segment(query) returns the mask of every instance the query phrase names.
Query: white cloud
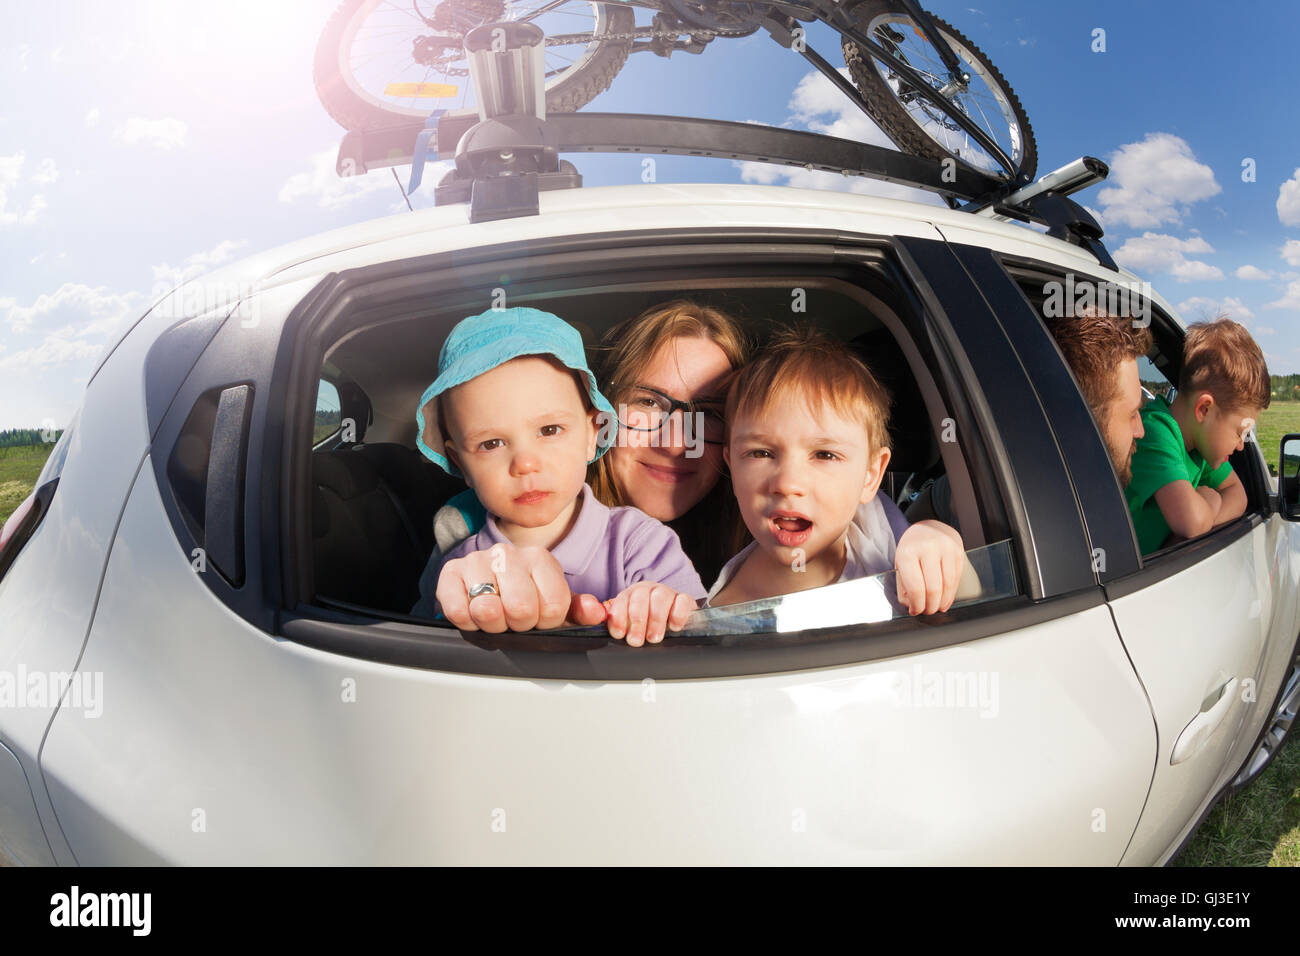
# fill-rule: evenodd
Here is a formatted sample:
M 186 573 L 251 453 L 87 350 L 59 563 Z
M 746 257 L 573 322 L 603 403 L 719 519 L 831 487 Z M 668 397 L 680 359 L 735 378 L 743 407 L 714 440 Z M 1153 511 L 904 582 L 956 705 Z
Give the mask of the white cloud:
M 76 283 L 67 283 L 54 292 L 41 295 L 29 305 L 19 305 L 12 299 L 0 300 L 0 309 L 14 335 L 33 335 L 39 338 L 33 345 L 0 355 L 0 372 L 43 372 L 52 367 L 98 359 L 110 339 L 129 321 L 137 317 L 144 304 L 144 297 L 138 293 L 117 293 L 103 287 L 92 287 Z
M 180 266 L 172 266 L 165 263 L 153 266 L 154 285 L 165 284 L 169 287 L 173 287 L 207 272 L 217 266 L 230 260 L 237 251 L 247 244 L 247 240 L 224 240 L 211 249 L 195 253 L 183 260 Z
M 388 168 L 380 168 L 361 175 L 342 177 L 336 173 L 337 147 L 330 146 L 310 157 L 308 171 L 294 174 L 282 186 L 278 194 L 279 202 L 292 204 L 304 199 L 328 210 L 336 210 L 347 206 L 364 197 L 377 193 L 396 196 L 401 209 L 405 209 L 398 186 Z M 411 199 L 414 206 L 422 193 L 431 198 L 433 186 L 451 166 L 451 161 L 426 164 L 421 192 Z M 409 166 L 398 168 L 398 175 L 404 184 L 409 175 Z
M 38 185 L 47 185 L 55 183 L 59 177 L 59 173 L 56 164 L 52 158 L 45 158 L 41 162 L 32 176 L 31 181 Z
M 31 224 L 47 206 L 44 196 L 36 195 L 28 200 L 26 209 L 22 209 L 19 203 L 14 203 L 14 208 L 10 210 L 10 197 L 13 190 L 19 183 L 25 159 L 25 152 L 19 152 L 9 156 L 0 156 L 0 224 Z
M 21 370 L 45 370 L 52 366 L 64 365 L 71 362 L 92 360 L 98 357 L 103 347 L 103 343 L 68 339 L 48 336 L 39 345 L 10 354 L 0 355 L 0 370 L 9 372 Z
M 1249 281 L 1258 280 L 1266 280 L 1272 278 L 1272 273 L 1261 269 L 1253 265 L 1248 264 L 1240 267 L 1235 271 L 1236 278 Z
M 87 128 L 93 128 L 100 122 L 102 114 L 98 108 L 92 108 L 85 114 L 84 123 Z
M 1224 278 L 1224 273 L 1219 268 L 1200 261 L 1189 260 L 1176 264 L 1171 271 L 1177 280 L 1182 282 L 1219 280 Z
M 1096 195 L 1110 223 L 1135 228 L 1150 228 L 1166 223 L 1177 223 L 1190 204 L 1218 194 L 1221 190 L 1210 167 L 1197 161 L 1189 145 L 1182 138 L 1166 133 L 1148 133 L 1144 141 L 1122 145 L 1109 159 L 1109 185 Z
M 1215 319 L 1218 315 L 1225 314 L 1237 321 L 1243 323 L 1254 318 L 1254 314 L 1239 298 L 1231 297 L 1220 299 L 1196 296 L 1177 304 L 1177 309 L 1185 318 L 1192 321 Z
M 1294 226 L 1300 226 L 1300 167 L 1298 167 L 1292 178 L 1284 182 L 1280 188 L 1276 206 L 1279 219 L 1283 225 Z
M 78 283 L 66 283 L 54 292 L 40 295 L 30 305 L 22 306 L 12 299 L 0 300 L 0 306 L 11 331 L 15 333 L 28 333 L 36 323 L 47 324 L 50 318 L 66 320 L 80 317 L 84 323 L 79 334 L 83 337 L 114 329 L 119 321 L 133 314 L 142 297 L 137 293 L 116 293 L 104 287 L 91 287 Z
M 188 131 L 188 124 L 182 120 L 174 118 L 165 118 L 154 120 L 131 116 L 114 130 L 113 137 L 116 141 L 129 145 L 142 144 L 149 145 L 164 150 L 170 150 L 184 146 Z
M 1291 239 L 1286 241 L 1280 250 L 1280 254 L 1287 264 L 1296 267 L 1300 267 L 1300 240 Z
M 799 81 L 787 105 L 792 114 L 784 125 L 797 124 L 815 132 L 868 143 L 893 149 L 897 148 L 887 135 L 859 109 L 851 104 L 844 95 L 820 72 L 812 71 Z M 847 68 L 843 67 L 838 70 L 846 79 L 850 78 Z
M 1300 311 L 1300 280 L 1290 282 L 1284 295 L 1279 299 L 1264 306 L 1265 309 L 1282 309 Z
M 853 106 L 833 84 L 817 71 L 805 75 L 797 85 L 787 105 L 791 113 L 783 125 L 801 127 L 816 132 L 893 149 L 897 148 L 885 133 L 860 110 Z M 942 204 L 937 195 L 911 187 L 858 176 L 844 176 L 840 173 L 754 162 L 736 162 L 743 182 L 837 191 Z M 841 68 L 839 73 L 848 77 L 847 68 Z
M 1182 239 L 1169 235 L 1146 232 L 1140 237 L 1130 238 L 1114 253 L 1114 257 L 1124 266 L 1135 271 L 1172 273 L 1178 281 L 1188 281 L 1222 279 L 1225 275 L 1219 268 L 1200 261 L 1187 259 L 1185 255 L 1211 253 L 1215 250 L 1201 237 Z

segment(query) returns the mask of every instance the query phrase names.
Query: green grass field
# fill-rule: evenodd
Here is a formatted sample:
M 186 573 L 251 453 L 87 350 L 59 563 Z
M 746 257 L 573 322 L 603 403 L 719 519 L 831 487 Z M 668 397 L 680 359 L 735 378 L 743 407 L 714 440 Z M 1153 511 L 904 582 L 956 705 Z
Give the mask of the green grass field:
M 53 443 L 33 446 L 0 447 L 0 525 L 4 522 L 23 500 L 30 494 L 53 447 Z
M 1180 866 L 1300 866 L 1300 747 L 1290 742 L 1264 774 L 1242 793 L 1226 799 L 1212 811 L 1175 863 Z M 0 448 L 0 524 L 30 492 L 53 446 L 51 445 Z M 1281 403 L 1265 410 L 1256 426 L 1265 458 L 1276 462 L 1281 435 L 1300 431 L 1300 403 Z M 326 425 L 325 433 L 334 430 Z
M 1262 412 L 1256 426 L 1257 440 L 1271 471 L 1276 472 L 1281 438 L 1287 433 L 1300 433 L 1300 402 L 1277 402 Z

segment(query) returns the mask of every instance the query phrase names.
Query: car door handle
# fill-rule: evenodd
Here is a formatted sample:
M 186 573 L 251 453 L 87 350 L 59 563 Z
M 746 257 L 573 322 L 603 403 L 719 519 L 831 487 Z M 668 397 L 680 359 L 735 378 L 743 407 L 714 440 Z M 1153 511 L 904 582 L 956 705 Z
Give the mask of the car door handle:
M 244 573 L 244 549 L 243 534 L 245 478 L 249 424 L 253 394 L 251 385 L 239 385 L 223 389 L 220 395 L 212 432 L 205 492 L 205 547 L 208 560 L 236 587 L 242 586 Z
M 1172 766 L 1188 759 L 1200 751 L 1228 714 L 1240 682 L 1238 678 L 1234 677 L 1221 686 L 1215 703 L 1192 719 L 1180 734 L 1174 746 L 1170 762 Z

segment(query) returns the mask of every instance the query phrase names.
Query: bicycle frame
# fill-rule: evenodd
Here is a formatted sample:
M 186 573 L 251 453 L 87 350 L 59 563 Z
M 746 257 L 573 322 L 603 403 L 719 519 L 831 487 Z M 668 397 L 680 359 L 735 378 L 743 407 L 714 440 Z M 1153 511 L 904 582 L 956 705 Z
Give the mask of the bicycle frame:
M 796 22 L 821 22 L 853 42 L 906 81 L 912 88 L 961 128 L 1004 169 L 1013 187 L 1029 183 L 1002 148 L 960 110 L 954 109 L 944 97 L 946 91 L 965 89 L 971 77 L 962 70 L 960 61 L 917 0 L 899 0 L 900 4 L 933 46 L 948 72 L 948 85 L 937 91 L 924 76 L 855 26 L 848 12 L 834 0 L 776 0 L 766 3 L 743 2 L 739 0 L 716 0 L 710 5 L 724 11 L 728 7 L 747 8 L 756 14 L 750 20 L 737 22 L 735 29 L 764 28 L 773 39 L 785 48 L 793 48 L 864 112 L 868 112 L 856 87 L 844 78 L 835 67 L 805 42 L 795 46 L 793 32 Z M 623 0 L 622 5 L 651 9 L 681 19 L 663 0 Z M 676 48 L 699 53 L 712 38 L 692 36 L 692 45 Z M 682 23 L 682 32 L 689 33 L 693 24 Z M 653 50 L 649 45 L 634 50 Z

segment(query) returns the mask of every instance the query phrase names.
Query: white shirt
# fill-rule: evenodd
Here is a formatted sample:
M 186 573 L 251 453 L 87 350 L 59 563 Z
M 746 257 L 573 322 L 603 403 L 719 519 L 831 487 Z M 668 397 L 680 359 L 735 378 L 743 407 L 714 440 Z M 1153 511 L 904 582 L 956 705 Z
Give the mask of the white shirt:
M 896 530 L 883 504 L 881 495 L 877 494 L 870 502 L 859 506 L 846 534 L 846 559 L 843 571 L 835 583 L 871 576 L 892 570 L 894 566 L 896 543 Z M 758 545 L 757 541 L 753 541 L 724 565 L 705 599 L 703 606 L 710 607 L 713 599 L 730 581 L 743 563 Z M 899 514 L 898 518 L 906 527 L 906 520 Z

